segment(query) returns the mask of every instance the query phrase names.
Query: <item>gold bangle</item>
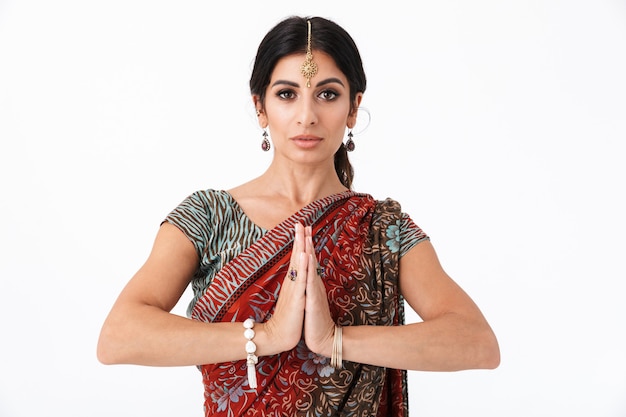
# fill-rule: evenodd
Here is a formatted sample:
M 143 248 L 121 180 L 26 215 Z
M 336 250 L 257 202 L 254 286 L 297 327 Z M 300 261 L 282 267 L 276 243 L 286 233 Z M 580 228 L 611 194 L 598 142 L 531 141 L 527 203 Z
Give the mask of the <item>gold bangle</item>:
M 339 325 L 335 325 L 334 331 L 333 344 L 330 363 L 330 366 L 337 369 L 342 367 L 342 327 Z

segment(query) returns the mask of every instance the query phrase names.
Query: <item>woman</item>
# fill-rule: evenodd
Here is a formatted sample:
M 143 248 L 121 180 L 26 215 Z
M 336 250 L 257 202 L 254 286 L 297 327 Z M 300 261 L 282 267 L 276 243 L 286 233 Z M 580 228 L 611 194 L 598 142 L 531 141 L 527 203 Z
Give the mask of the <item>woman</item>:
M 291 17 L 277 24 L 260 43 L 250 82 L 252 98 L 260 125 L 264 130 L 263 149 L 274 148 L 273 162 L 261 176 L 230 190 L 206 190 L 193 193 L 168 215 L 160 228 L 148 259 L 120 294 L 102 328 L 98 349 L 99 360 L 105 364 L 122 363 L 163 366 L 198 365 L 204 378 L 206 415 L 353 415 L 408 416 L 406 370 L 448 371 L 475 368 L 496 368 L 499 363 L 499 348 L 492 330 L 473 301 L 443 270 L 428 238 L 394 200 L 376 201 L 369 195 L 350 190 L 353 174 L 346 151 L 353 148 L 352 134 L 343 145 L 344 132 L 354 126 L 366 83 L 360 55 L 351 37 L 340 27 L 327 19 Z M 169 314 L 190 282 L 195 294 L 187 318 Z M 404 299 L 424 321 L 404 325 Z

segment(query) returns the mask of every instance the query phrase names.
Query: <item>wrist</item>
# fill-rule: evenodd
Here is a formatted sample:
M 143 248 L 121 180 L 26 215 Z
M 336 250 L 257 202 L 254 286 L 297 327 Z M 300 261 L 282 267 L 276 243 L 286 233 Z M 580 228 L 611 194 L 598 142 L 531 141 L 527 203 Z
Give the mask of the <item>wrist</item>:
M 254 328 L 256 323 L 253 319 L 249 318 L 243 322 L 244 332 L 244 337 L 247 341 L 245 345 L 245 350 L 247 354 L 247 367 L 248 383 L 251 389 L 257 389 L 257 384 L 256 371 L 255 367 L 258 362 L 258 358 L 256 354 L 257 347 L 253 340 L 256 335 Z
M 333 343 L 335 331 L 335 323 L 331 321 L 326 328 L 323 335 L 320 337 L 315 339 L 311 338 L 306 339 L 306 344 L 308 349 L 312 352 L 318 355 L 324 356 L 330 358 L 332 354 L 333 348 Z
M 277 354 L 290 349 L 296 346 L 288 346 L 285 342 L 285 338 L 281 336 L 270 319 L 269 321 L 262 323 L 257 323 L 255 328 L 256 330 L 257 356 L 268 356 Z
M 342 368 L 343 358 L 342 360 L 343 352 L 343 328 L 339 325 L 334 325 L 333 341 L 332 350 L 330 358 L 330 366 L 336 369 Z

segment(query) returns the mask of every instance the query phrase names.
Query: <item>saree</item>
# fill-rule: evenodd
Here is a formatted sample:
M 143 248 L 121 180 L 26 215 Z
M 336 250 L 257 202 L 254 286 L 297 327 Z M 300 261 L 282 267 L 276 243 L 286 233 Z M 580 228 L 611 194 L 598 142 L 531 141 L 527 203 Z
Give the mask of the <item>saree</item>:
M 257 322 L 265 322 L 270 318 L 288 269 L 294 237 L 293 232 L 296 222 L 311 226 L 317 259 L 324 271 L 322 275 L 334 321 L 341 326 L 368 325 L 387 326 L 404 324 L 403 302 L 399 290 L 397 236 L 401 213 L 399 204 L 391 199 L 379 201 L 366 194 L 344 192 L 315 201 L 288 218 L 240 253 L 219 271 L 191 311 L 191 319 L 207 322 L 241 322 L 250 317 Z M 248 386 L 246 360 L 200 366 L 205 392 L 205 416 L 408 416 L 407 371 L 345 361 L 340 369 L 331 368 L 329 358 L 310 352 L 302 339 L 294 349 L 276 355 L 260 357 L 256 367 L 258 386 L 255 390 Z

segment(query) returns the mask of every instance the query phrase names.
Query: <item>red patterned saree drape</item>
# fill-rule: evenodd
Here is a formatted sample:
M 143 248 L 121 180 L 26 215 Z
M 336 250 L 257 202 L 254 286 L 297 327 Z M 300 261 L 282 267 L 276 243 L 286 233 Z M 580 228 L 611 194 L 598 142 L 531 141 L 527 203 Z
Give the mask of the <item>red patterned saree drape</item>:
M 220 270 L 192 311 L 192 319 L 209 322 L 242 321 L 251 316 L 258 322 L 267 321 L 271 315 L 287 269 L 292 248 L 294 226 L 297 221 L 312 226 L 317 257 L 324 270 L 323 278 L 334 320 L 342 326 L 367 325 L 401 325 L 404 320 L 403 305 L 398 286 L 398 252 L 391 249 L 401 216 L 399 204 L 392 200 L 376 201 L 369 195 L 346 192 L 313 202 L 270 231 Z M 302 341 L 295 348 L 277 355 L 260 357 L 257 369 L 258 389 L 251 389 L 248 385 L 245 360 L 201 366 L 205 392 L 205 414 L 209 416 L 408 416 L 406 371 L 344 361 L 342 369 L 333 370 L 329 365 L 331 359 L 312 353 Z M 242 335 L 242 350 L 245 341 Z

